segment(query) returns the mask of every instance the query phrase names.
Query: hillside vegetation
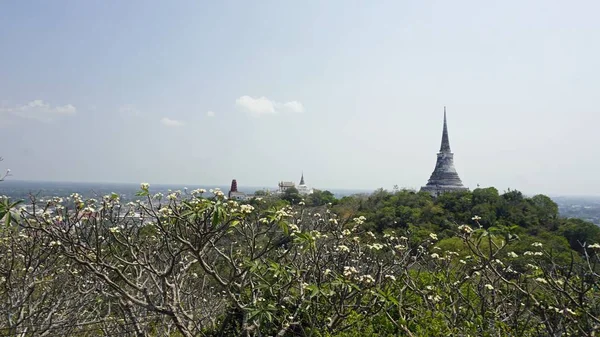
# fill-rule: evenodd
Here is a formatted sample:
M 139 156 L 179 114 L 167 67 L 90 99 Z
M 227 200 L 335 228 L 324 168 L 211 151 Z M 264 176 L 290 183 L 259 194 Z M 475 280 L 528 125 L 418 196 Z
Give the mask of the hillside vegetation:
M 329 193 L 318 191 L 304 200 L 293 196 L 256 198 L 245 204 L 226 199 L 221 191 L 162 194 L 152 194 L 149 186 L 142 183 L 138 202 L 122 204 L 116 194 L 104 196 L 101 200 L 83 200 L 77 193 L 66 199 L 32 200 L 33 208 L 22 208 L 21 202 L 2 198 L 0 205 L 0 304 L 0 336 L 351 336 L 563 336 L 594 336 L 600 328 L 600 228 L 588 222 L 559 218 L 556 204 L 543 194 L 527 199 L 518 190 L 500 194 L 493 187 L 469 192 L 444 194 L 435 199 L 424 193 L 379 190 L 370 195 L 335 198 Z

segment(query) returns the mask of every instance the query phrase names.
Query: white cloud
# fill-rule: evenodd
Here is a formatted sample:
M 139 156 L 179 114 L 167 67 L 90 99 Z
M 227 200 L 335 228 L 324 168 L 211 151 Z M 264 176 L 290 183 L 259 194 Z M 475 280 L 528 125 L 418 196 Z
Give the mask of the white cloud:
M 275 114 L 275 104 L 266 97 L 255 98 L 248 96 L 242 96 L 236 100 L 236 105 L 252 115 L 256 117 L 266 114 Z
M 18 105 L 14 107 L 7 107 L 0 108 L 0 113 L 7 113 L 21 118 L 32 119 L 44 122 L 50 122 L 55 119 L 61 117 L 72 116 L 77 113 L 76 107 L 71 104 L 67 104 L 62 106 L 52 106 L 42 100 L 38 99 L 22 105 Z
M 164 117 L 159 121 L 164 125 L 170 127 L 176 127 L 183 126 L 185 123 L 181 121 L 176 120 L 165 117 Z
M 282 105 L 283 110 L 288 110 L 286 111 L 292 112 L 299 113 L 304 111 L 304 107 L 303 107 L 302 103 L 301 103 L 297 101 L 292 101 L 284 103 Z
M 282 112 L 303 112 L 304 110 L 302 103 L 295 101 L 291 101 L 283 103 L 273 101 L 263 96 L 263 97 L 254 98 L 246 95 L 236 99 L 236 105 L 242 110 L 254 117 L 258 117 L 269 114 L 276 114 Z
M 209 111 L 205 114 L 209 117 L 213 117 L 215 116 L 215 112 L 213 111 Z
M 121 105 L 118 110 L 120 114 L 124 115 L 137 116 L 141 114 L 140 110 L 134 105 L 132 104 L 123 104 L 125 105 Z

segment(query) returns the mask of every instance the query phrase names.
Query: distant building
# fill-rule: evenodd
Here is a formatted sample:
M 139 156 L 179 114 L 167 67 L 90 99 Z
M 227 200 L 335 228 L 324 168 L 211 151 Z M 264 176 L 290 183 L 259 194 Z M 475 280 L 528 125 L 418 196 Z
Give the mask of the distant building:
M 453 158 L 453 154 L 450 149 L 446 117 L 446 109 L 444 106 L 444 119 L 442 139 L 440 151 L 437 155 L 437 161 L 433 172 L 427 184 L 421 188 L 421 191 L 425 191 L 435 196 L 445 192 L 460 191 L 468 191 L 467 187 L 463 186 L 462 182 L 458 175 L 454 166 Z
M 248 199 L 248 195 L 242 192 L 239 192 L 237 187 L 237 183 L 236 179 L 233 179 L 231 183 L 230 192 L 229 190 L 228 197 L 230 199 L 242 201 L 243 201 Z
M 312 194 L 314 190 L 306 185 L 304 180 L 303 173 L 302 174 L 301 179 L 299 184 L 297 188 L 298 192 L 302 195 L 305 195 Z
M 278 193 L 279 192 L 282 193 L 291 188 L 295 188 L 296 187 L 294 182 L 286 181 L 280 181 L 278 185 L 279 189 Z

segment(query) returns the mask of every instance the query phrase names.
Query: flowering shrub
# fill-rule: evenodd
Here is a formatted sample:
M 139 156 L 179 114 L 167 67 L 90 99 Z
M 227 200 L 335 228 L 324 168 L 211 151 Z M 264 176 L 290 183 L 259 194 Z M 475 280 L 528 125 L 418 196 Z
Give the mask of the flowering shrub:
M 508 228 L 479 225 L 481 218 L 474 216 L 471 223 L 452 226 L 449 240 L 431 232 L 419 238 L 391 230 L 381 234 L 366 230 L 365 216 L 338 217 L 328 206 L 318 208 L 275 206 L 262 199 L 247 204 L 227 199 L 221 191 L 170 192 L 166 198 L 151 194 L 150 184 L 142 184 L 136 202 L 123 205 L 116 194 L 96 200 L 83 200 L 77 193 L 64 200 L 33 201 L 26 209 L 3 198 L 1 211 L 4 221 L 0 241 L 0 300 L 10 305 L 0 306 L 0 335 L 98 335 L 177 336 L 222 335 L 268 336 L 369 334 L 418 336 L 459 335 L 591 335 L 600 328 L 599 243 L 585 245 L 582 256 L 573 256 L 567 264 L 555 264 L 552 251 L 540 242 L 529 243 L 523 253 L 506 248 L 519 239 Z

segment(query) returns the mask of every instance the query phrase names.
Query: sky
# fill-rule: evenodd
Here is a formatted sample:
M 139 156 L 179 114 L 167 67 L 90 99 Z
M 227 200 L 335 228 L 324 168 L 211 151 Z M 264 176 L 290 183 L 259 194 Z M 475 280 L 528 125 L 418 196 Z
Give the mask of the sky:
M 19 1 L 0 1 L 0 157 L 0 170 L 11 168 L 11 179 L 84 182 L 135 182 L 227 185 L 234 177 L 240 186 L 274 186 L 283 179 L 298 182 L 303 171 L 307 185 L 317 188 L 367 189 L 400 187 L 417 188 L 425 184 L 433 170 L 441 139 L 443 107 L 447 106 L 449 134 L 457 171 L 468 188 L 493 186 L 502 191 L 509 189 L 552 195 L 600 195 L 600 155 L 598 133 L 600 122 L 600 26 L 598 1 L 312 1 L 151 1 L 147 0 L 65 1 Z

